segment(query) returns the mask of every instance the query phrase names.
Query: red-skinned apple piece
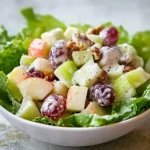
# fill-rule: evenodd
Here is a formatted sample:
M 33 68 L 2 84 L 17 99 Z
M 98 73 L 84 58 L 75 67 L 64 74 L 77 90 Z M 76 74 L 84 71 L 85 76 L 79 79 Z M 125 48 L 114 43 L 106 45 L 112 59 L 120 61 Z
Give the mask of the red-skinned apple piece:
M 37 39 L 37 38 L 33 40 L 29 47 L 28 51 L 28 55 L 33 57 L 36 58 L 42 57 L 43 58 L 48 58 L 49 50 L 50 52 L 50 47 L 47 42 L 42 40 L 43 39 Z

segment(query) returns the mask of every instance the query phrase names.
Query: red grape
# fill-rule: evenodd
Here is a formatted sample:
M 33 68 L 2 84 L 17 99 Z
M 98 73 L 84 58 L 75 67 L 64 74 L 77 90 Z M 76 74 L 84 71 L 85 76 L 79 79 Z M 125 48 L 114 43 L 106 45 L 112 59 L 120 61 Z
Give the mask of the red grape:
M 99 33 L 101 34 L 99 34 L 102 40 L 103 47 L 104 46 L 112 46 L 116 45 L 116 44 L 118 40 L 118 32 L 116 28 L 112 27 L 109 27 L 104 29 Z
M 112 85 L 101 83 L 97 83 L 93 85 L 90 89 L 90 98 L 94 101 L 98 102 L 101 106 L 106 106 L 111 105 L 115 98 L 115 94 L 111 86 Z
M 53 94 L 53 95 L 48 96 L 43 103 L 40 111 L 41 111 L 42 116 L 48 116 L 50 118 L 55 120 L 56 119 L 61 115 L 63 114 L 63 113 L 66 109 L 66 99 L 62 96 L 57 94 Z
M 69 50 L 66 45 L 66 42 L 64 40 L 60 40 L 58 41 L 52 46 L 49 56 L 50 63 L 54 69 L 55 69 L 64 62 L 68 59 L 69 55 Z
M 34 77 L 45 78 L 45 76 L 43 72 L 36 70 L 34 69 L 36 68 L 30 68 L 27 72 L 27 73 L 30 77 Z

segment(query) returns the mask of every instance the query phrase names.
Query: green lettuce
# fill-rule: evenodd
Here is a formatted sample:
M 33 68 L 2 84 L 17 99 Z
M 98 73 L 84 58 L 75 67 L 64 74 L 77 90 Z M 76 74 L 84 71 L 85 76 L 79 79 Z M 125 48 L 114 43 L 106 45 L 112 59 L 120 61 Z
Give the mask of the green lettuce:
M 92 28 L 92 25 L 86 24 L 71 24 L 70 26 L 78 28 L 81 32 L 86 33 L 86 31 L 90 28 Z
M 25 49 L 23 43 L 22 39 L 18 40 L 19 39 L 14 39 L 9 42 L 6 42 L 6 44 L 1 44 L 0 47 L 0 70 L 7 74 L 8 73 L 15 67 L 19 65 L 20 58 L 23 54 L 27 54 L 27 49 Z
M 2 106 L 10 112 L 14 113 L 14 114 L 18 111 L 20 107 L 20 103 L 22 102 L 22 96 L 19 89 L 15 83 L 9 79 L 8 79 L 6 75 L 1 71 L 0 74 L 0 105 Z
M 34 119 L 32 120 L 35 122 L 41 123 L 44 124 L 56 126 L 56 122 L 50 119 L 46 116 L 44 117 L 37 117 Z
M 22 31 L 22 33 L 24 37 L 35 38 L 39 38 L 43 32 L 45 32 L 58 27 L 63 29 L 64 30 L 66 29 L 66 25 L 62 22 L 50 15 L 45 15 L 35 14 L 32 8 L 26 8 L 21 10 L 21 14 L 23 15 L 27 22 L 27 27 L 25 27 Z
M 150 31 L 148 30 L 149 31 L 144 31 L 138 32 L 134 34 L 131 41 L 131 45 L 133 45 L 137 51 L 138 55 L 142 57 L 146 66 L 145 65 L 146 72 L 147 70 L 150 74 L 150 68 L 149 70 L 150 66 Z
M 8 37 L 7 30 L 3 27 L 5 26 L 0 25 L 0 44 L 4 44 L 5 43 L 9 40 L 9 35 Z

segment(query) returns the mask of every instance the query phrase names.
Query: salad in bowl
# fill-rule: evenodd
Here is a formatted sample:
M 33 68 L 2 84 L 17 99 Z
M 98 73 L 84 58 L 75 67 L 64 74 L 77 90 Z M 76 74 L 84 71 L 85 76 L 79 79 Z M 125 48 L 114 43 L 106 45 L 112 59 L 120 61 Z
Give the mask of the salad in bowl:
M 150 46 L 148 42 L 150 39 L 150 35 L 149 31 L 139 32 L 131 37 L 122 26 L 116 27 L 110 23 L 103 24 L 97 27 L 93 27 L 89 25 L 79 25 L 81 24 L 67 26 L 50 15 L 36 15 L 30 7 L 21 11 L 27 20 L 27 27 L 23 29 L 20 33 L 12 37 L 8 36 L 6 31 L 2 26 L 0 33 L 0 54 L 2 59 L 0 62 L 0 90 L 1 96 L 0 101 L 0 105 L 10 112 L 21 118 L 35 122 L 46 124 L 53 126 L 70 127 L 97 127 L 111 124 L 132 118 L 142 113 L 150 108 Z

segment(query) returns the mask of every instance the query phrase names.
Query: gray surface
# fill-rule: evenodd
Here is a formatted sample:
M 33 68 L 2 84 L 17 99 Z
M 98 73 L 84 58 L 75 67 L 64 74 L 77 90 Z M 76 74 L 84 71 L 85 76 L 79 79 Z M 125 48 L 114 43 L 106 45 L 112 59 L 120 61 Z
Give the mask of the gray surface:
M 120 0 L 58 0 L 53 1 L 47 0 L 25 0 L 0 0 L 0 24 L 4 24 L 11 34 L 15 33 L 21 29 L 24 25 L 24 21 L 22 17 L 18 13 L 19 9 L 28 6 L 34 7 L 37 12 L 42 13 L 50 13 L 69 24 L 70 23 L 76 23 L 80 22 L 85 23 L 89 23 L 95 25 L 99 25 L 101 22 L 112 21 L 117 25 L 122 24 L 132 33 L 136 32 L 138 30 L 150 29 L 150 18 L 149 20 L 150 12 L 150 0 L 127 0 L 124 2 Z M 97 149 L 105 150 L 140 150 L 150 150 L 150 119 L 145 124 L 134 131 L 121 138 L 118 139 L 111 142 L 95 146 L 82 148 L 78 148 L 62 147 L 49 144 L 41 142 L 31 138 L 20 132 L 9 124 L 4 118 L 0 116 L 0 150 L 62 150 L 99 150 Z

